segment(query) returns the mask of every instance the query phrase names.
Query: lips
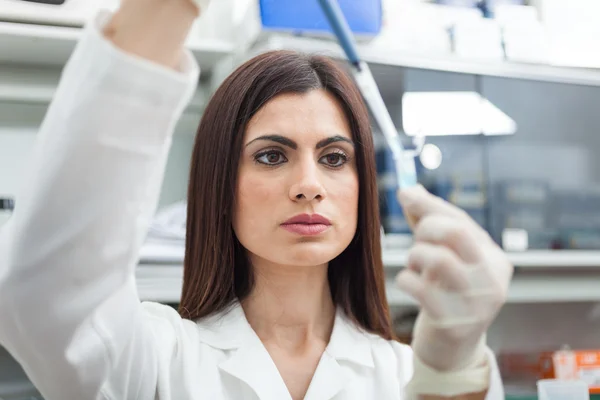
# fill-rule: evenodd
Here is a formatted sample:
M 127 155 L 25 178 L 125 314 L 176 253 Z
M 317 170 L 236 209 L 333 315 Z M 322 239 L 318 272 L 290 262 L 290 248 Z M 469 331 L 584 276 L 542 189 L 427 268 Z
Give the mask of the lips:
M 331 225 L 331 222 L 326 218 L 318 214 L 300 214 L 289 219 L 283 223 L 283 225 L 290 224 L 316 224 Z
M 313 235 L 317 235 L 324 232 L 331 226 L 331 222 L 326 218 L 318 214 L 301 214 L 287 220 L 281 224 L 281 227 L 293 233 L 306 236 Z

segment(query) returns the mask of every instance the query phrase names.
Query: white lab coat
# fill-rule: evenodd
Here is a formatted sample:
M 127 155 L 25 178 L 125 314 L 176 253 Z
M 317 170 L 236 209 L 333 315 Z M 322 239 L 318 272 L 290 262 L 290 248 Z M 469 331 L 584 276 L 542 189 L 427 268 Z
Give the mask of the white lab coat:
M 139 302 L 134 277 L 139 251 L 155 209 L 174 127 L 195 90 L 199 71 L 190 53 L 185 55 L 179 71 L 172 71 L 120 51 L 98 33 L 109 15 L 101 14 L 87 29 L 63 73 L 60 86 L 39 133 L 29 177 L 17 200 L 15 213 L 0 235 L 0 342 L 23 366 L 25 371 L 47 400 L 126 399 L 152 400 L 247 399 L 279 400 L 291 398 L 267 351 L 249 325 L 239 304 L 229 311 L 201 321 L 182 320 L 174 310 L 161 304 Z M 362 332 L 338 311 L 330 342 L 320 361 L 305 399 L 312 400 L 343 399 L 404 399 L 403 388 L 412 375 L 412 356 L 410 347 Z M 501 383 L 494 357 L 490 352 L 492 383 L 488 399 L 503 399 Z

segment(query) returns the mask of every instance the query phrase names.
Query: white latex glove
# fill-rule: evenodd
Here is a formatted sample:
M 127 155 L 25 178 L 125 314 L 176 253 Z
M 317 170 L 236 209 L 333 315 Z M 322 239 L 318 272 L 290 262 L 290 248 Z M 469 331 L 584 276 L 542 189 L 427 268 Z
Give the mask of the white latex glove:
M 439 371 L 457 371 L 485 362 L 485 333 L 505 301 L 509 284 L 512 276 L 513 267 L 504 253 L 484 230 L 462 210 L 429 193 L 421 185 L 398 192 L 398 198 L 413 230 L 415 241 L 408 257 L 407 267 L 397 277 L 397 285 L 421 304 L 421 311 L 417 319 L 412 346 L 416 356 L 425 364 Z

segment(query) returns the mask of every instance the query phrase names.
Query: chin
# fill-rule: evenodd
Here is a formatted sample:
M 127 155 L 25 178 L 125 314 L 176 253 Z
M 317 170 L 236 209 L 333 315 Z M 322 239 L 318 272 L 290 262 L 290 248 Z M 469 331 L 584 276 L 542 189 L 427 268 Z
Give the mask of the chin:
M 285 265 L 292 265 L 301 267 L 306 266 L 306 267 L 318 265 L 326 264 L 335 258 L 344 251 L 347 246 L 340 243 L 334 243 L 323 241 L 315 241 L 308 240 L 302 240 L 290 245 L 288 244 L 277 249 L 272 247 L 270 257 L 273 261 Z

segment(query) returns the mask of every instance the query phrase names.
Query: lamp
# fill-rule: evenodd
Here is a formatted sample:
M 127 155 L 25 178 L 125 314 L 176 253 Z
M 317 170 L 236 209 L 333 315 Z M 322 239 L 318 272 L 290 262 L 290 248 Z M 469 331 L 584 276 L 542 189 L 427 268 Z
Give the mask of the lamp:
M 516 122 L 479 93 L 475 92 L 459 92 L 405 92 L 402 99 L 402 115 L 404 132 L 409 136 L 432 136 L 483 135 L 489 136 L 502 135 L 513 135 L 517 129 Z

